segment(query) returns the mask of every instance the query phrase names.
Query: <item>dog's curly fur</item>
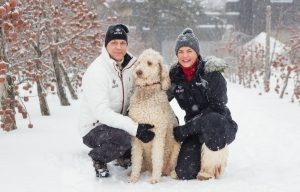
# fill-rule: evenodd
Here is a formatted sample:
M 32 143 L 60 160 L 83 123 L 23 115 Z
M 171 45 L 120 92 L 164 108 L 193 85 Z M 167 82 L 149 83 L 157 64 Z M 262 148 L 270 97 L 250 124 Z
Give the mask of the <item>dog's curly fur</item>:
M 154 125 L 154 129 L 150 129 L 155 133 L 154 139 L 148 143 L 144 143 L 135 137 L 132 140 L 132 170 L 127 182 L 137 182 L 141 172 L 147 170 L 152 172 L 150 183 L 154 184 L 160 181 L 162 175 L 171 175 L 171 177 L 176 178 L 175 167 L 177 163 L 177 159 L 180 148 L 180 144 L 175 141 L 173 134 L 173 128 L 178 125 L 175 115 L 168 101 L 166 92 L 171 84 L 168 72 L 162 63 L 162 56 L 157 52 L 151 49 L 146 49 L 139 57 L 135 65 L 133 72 L 133 78 L 136 88 L 134 93 L 130 100 L 129 115 L 136 123 L 145 123 Z
M 225 171 L 227 165 L 227 161 L 229 150 L 227 144 L 225 147 L 218 151 L 213 151 L 208 148 L 205 144 L 205 143 L 202 145 L 201 154 L 201 169 L 197 176 L 197 179 L 202 180 L 207 180 L 213 178 L 219 179 L 223 174 Z

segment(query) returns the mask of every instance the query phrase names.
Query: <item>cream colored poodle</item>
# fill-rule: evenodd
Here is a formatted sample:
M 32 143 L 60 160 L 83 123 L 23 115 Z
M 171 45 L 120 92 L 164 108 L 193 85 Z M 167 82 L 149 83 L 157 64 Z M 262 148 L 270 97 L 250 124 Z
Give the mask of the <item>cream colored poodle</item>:
M 148 143 L 144 143 L 135 137 L 132 140 L 132 170 L 127 182 L 137 182 L 141 172 L 148 170 L 152 172 L 150 183 L 154 184 L 160 181 L 162 175 L 169 175 L 174 178 L 176 178 L 175 167 L 177 164 L 177 159 L 180 148 L 180 144 L 174 140 L 173 129 L 178 124 L 174 113 L 168 101 L 166 91 L 171 85 L 168 72 L 162 63 L 162 56 L 157 52 L 151 49 L 146 49 L 139 57 L 135 65 L 133 72 L 133 78 L 136 88 L 134 93 L 130 100 L 129 115 L 136 123 L 145 123 L 154 125 L 154 129 L 150 129 L 155 133 L 154 139 Z

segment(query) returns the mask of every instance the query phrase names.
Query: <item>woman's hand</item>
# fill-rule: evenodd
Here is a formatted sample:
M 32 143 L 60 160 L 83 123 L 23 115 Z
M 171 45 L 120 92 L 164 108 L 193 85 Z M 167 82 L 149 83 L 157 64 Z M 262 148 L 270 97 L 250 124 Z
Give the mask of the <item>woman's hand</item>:
M 189 133 L 187 128 L 183 125 L 184 126 L 178 126 L 173 129 L 173 133 L 174 137 L 177 142 L 181 142 L 185 140 L 189 135 L 190 137 L 190 133 Z

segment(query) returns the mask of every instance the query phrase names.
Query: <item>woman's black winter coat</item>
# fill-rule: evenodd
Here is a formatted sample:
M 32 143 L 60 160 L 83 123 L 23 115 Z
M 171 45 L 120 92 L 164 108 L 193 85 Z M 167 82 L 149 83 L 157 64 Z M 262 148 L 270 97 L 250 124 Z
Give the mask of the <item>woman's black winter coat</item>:
M 172 66 L 169 73 L 172 85 L 170 89 L 167 91 L 169 102 L 175 97 L 180 107 L 186 112 L 185 121 L 186 123 L 190 121 L 195 117 L 206 116 L 211 113 L 218 113 L 225 117 L 234 127 L 236 133 L 237 129 L 237 124 L 232 120 L 231 113 L 229 109 L 226 105 L 228 101 L 227 94 L 227 90 L 226 81 L 221 73 L 227 66 L 222 60 L 214 57 L 207 60 L 202 60 L 201 56 L 198 57 L 198 63 L 195 74 L 189 83 L 187 81 L 179 63 Z
M 226 64 L 219 59 L 211 56 L 207 61 L 203 61 L 199 55 L 198 62 L 195 74 L 189 83 L 187 81 L 179 63 L 172 66 L 169 73 L 171 80 L 172 86 L 167 92 L 169 101 L 175 97 L 180 107 L 186 112 L 185 120 L 185 124 L 174 129 L 175 130 L 185 129 L 188 134 L 186 138 L 182 142 L 180 151 L 178 156 L 177 165 L 175 169 L 179 179 L 184 180 L 195 179 L 201 167 L 201 149 L 204 143 L 211 151 L 217 151 L 222 149 L 234 140 L 237 130 L 237 124 L 232 119 L 230 111 L 227 107 L 227 92 L 226 81 L 220 72 L 226 68 Z

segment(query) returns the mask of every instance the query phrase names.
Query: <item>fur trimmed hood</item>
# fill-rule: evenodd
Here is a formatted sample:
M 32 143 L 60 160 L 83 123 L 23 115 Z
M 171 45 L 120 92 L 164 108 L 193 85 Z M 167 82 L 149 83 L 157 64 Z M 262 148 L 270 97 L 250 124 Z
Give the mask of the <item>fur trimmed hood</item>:
M 205 72 L 210 72 L 217 71 L 224 72 L 225 69 L 229 67 L 228 66 L 223 59 L 218 58 L 214 56 L 207 56 L 202 60 L 205 62 L 205 66 L 204 68 Z
M 202 60 L 205 64 L 204 67 L 204 71 L 206 72 L 210 72 L 217 71 L 224 72 L 228 67 L 228 66 L 223 59 L 213 56 L 207 56 L 202 59 Z M 170 67 L 170 70 L 174 68 L 178 63 L 178 60 L 177 60 L 173 62 Z

